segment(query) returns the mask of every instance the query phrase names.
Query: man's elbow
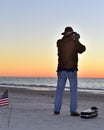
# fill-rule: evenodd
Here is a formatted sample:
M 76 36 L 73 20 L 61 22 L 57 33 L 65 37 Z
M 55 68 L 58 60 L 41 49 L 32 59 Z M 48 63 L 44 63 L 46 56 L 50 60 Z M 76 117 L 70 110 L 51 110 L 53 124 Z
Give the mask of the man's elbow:
M 84 46 L 79 50 L 78 54 L 79 52 L 80 54 L 86 51 L 86 47 Z

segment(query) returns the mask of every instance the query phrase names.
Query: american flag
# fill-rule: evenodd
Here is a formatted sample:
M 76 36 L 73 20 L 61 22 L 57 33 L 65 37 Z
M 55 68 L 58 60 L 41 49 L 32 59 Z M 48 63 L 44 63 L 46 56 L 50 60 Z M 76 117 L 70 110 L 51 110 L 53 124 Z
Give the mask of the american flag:
M 3 94 L 0 98 L 0 106 L 2 106 L 9 105 L 8 94 L 8 90 L 5 90 Z

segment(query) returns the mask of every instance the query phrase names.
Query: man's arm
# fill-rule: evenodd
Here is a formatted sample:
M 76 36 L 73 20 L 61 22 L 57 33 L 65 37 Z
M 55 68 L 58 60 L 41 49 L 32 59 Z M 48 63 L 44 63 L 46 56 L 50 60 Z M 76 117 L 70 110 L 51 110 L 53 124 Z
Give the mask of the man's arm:
M 78 41 L 77 41 L 76 45 L 77 43 L 77 52 L 81 54 L 82 53 L 85 51 L 86 51 L 86 47 L 83 45 Z

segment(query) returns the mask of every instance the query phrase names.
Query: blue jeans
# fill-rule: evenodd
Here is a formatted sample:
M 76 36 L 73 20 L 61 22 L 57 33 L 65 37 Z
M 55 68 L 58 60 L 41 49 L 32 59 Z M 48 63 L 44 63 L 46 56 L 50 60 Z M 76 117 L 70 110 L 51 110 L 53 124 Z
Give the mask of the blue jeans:
M 60 71 L 57 73 L 58 77 L 57 86 L 56 94 L 55 101 L 54 111 L 59 112 L 60 112 L 62 103 L 62 98 L 65 86 L 67 79 L 69 80 L 70 88 L 70 104 L 69 102 L 70 106 L 70 112 L 76 112 L 77 108 L 77 72 L 76 70 L 72 72 L 64 71 Z

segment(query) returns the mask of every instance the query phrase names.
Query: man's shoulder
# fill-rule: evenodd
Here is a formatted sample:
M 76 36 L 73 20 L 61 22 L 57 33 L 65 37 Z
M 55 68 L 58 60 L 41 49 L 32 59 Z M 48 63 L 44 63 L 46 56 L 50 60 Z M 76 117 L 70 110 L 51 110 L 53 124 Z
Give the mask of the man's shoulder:
M 57 47 L 61 45 L 62 41 L 62 39 L 58 39 L 56 45 L 57 43 Z

